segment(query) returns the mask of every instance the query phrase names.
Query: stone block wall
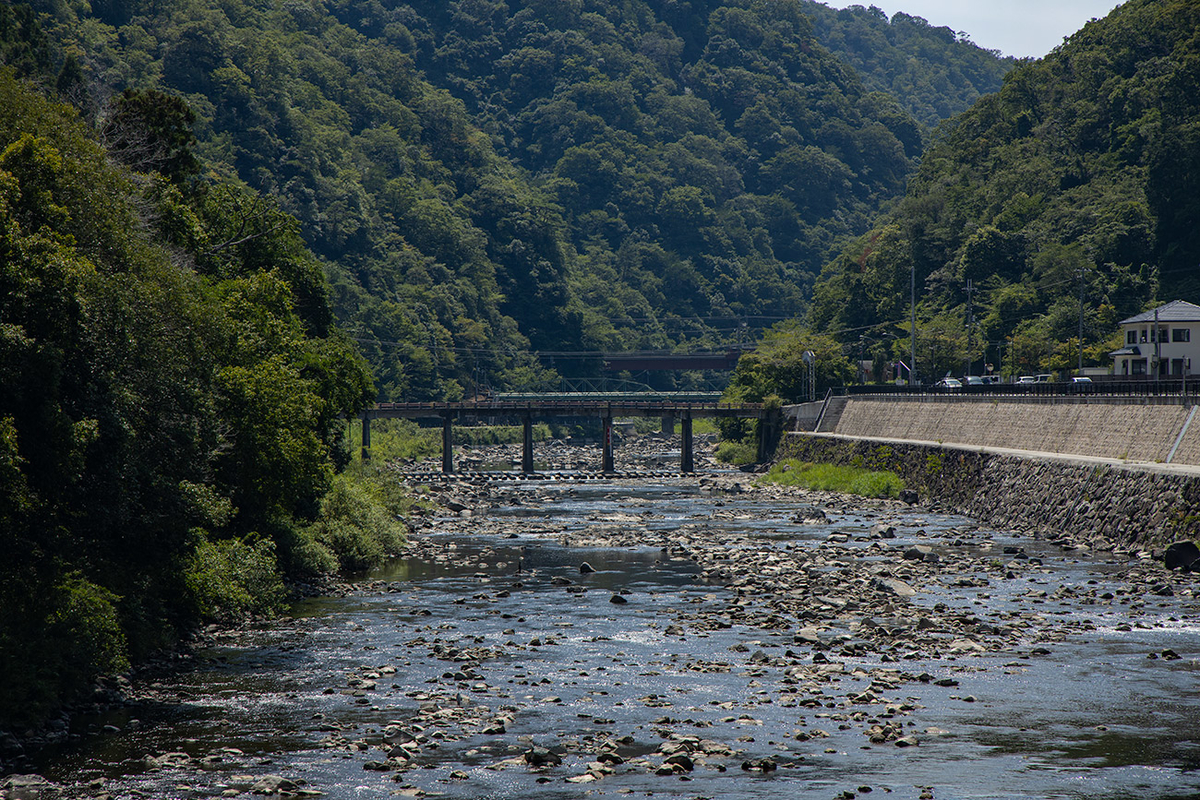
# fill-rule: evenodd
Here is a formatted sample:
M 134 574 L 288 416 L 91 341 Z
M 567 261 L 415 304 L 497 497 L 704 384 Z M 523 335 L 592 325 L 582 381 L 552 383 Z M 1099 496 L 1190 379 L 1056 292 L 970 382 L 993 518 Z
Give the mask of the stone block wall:
M 1049 539 L 1074 541 L 1097 549 L 1150 550 L 1157 553 L 1177 539 L 1195 539 L 1200 533 L 1200 476 L 1153 471 L 1125 466 L 1091 466 L 907 442 L 883 443 L 790 433 L 781 444 L 777 457 L 894 471 L 925 498 L 939 500 L 954 511 L 998 528 L 1023 530 Z

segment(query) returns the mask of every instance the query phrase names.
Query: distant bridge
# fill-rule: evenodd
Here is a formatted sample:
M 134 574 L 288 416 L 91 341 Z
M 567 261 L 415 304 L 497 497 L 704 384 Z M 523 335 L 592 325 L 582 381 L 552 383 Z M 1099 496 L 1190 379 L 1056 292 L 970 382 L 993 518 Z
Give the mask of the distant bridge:
M 679 370 L 702 371 L 706 370 L 721 371 L 731 371 L 736 368 L 740 356 L 745 352 L 745 348 L 734 347 L 720 352 L 680 353 L 660 352 L 604 353 L 602 358 L 605 371 L 613 372 L 670 371 Z
M 556 418 L 601 418 L 603 427 L 601 471 L 607 474 L 614 473 L 612 426 L 614 417 L 661 417 L 666 431 L 672 428 L 677 418 L 681 425 L 681 472 L 694 473 L 692 420 L 703 417 L 754 419 L 759 421 L 758 455 L 760 462 L 767 459 L 778 441 L 782 427 L 782 414 L 779 408 L 768 409 L 763 404 L 707 402 L 671 399 L 668 394 L 652 399 L 633 400 L 619 396 L 615 399 L 589 393 L 574 399 L 564 399 L 565 395 L 550 395 L 538 400 L 535 395 L 525 395 L 519 400 L 499 399 L 463 402 L 381 403 L 363 413 L 362 455 L 364 460 L 370 460 L 370 422 L 374 419 L 405 418 L 409 419 L 438 418 L 442 419 L 442 473 L 454 473 L 452 445 L 454 419 L 494 417 L 519 419 L 523 427 L 522 473 L 534 473 L 532 425 L 535 419 Z

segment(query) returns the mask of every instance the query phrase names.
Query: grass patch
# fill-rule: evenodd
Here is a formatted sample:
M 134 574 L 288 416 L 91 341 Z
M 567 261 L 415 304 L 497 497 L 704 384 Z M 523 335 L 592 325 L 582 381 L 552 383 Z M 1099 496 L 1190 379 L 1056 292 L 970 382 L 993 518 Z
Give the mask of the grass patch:
M 737 466 L 742 466 L 755 463 L 757 456 L 757 445 L 735 440 L 720 442 L 714 452 L 715 459 L 720 462 Z
M 761 480 L 788 486 L 800 486 L 808 489 L 839 492 L 874 498 L 897 498 L 905 483 L 894 473 L 887 471 L 873 471 L 862 468 L 805 462 L 790 459 L 774 465 Z

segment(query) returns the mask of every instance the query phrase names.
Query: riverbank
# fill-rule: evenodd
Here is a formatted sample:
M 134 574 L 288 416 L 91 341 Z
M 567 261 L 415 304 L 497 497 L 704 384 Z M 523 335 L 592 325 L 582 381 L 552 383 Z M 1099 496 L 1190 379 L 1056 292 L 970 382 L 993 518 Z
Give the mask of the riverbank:
M 1179 765 L 1187 754 L 1158 740 L 1182 711 L 1159 691 L 1148 698 L 1123 683 L 1126 698 L 1071 711 L 1071 728 L 1025 724 L 1083 687 L 1104 697 L 1106 677 L 1095 675 L 1078 685 L 1066 676 L 1091 659 L 1166 685 L 1195 665 L 1195 639 L 1179 626 L 1198 612 L 1195 577 L 1172 573 L 1137 553 L 1101 553 L 986 528 L 940 507 L 874 500 L 756 484 L 753 476 L 735 473 L 639 483 L 445 485 L 443 512 L 415 531 L 394 570 L 353 586 L 345 598 L 312 600 L 289 619 L 216 636 L 189 672 L 132 687 L 130 705 L 97 762 L 49 773 L 65 797 L 133 797 L 187 785 L 187 796 L 279 794 L 563 797 L 563 791 L 662 795 L 852 797 L 872 789 L 899 798 L 977 795 L 980 784 L 1006 785 L 1009 796 L 1054 797 L 1053 772 L 1025 773 L 1019 763 L 1086 745 L 1094 755 L 1111 746 L 1111 731 L 1129 731 L 1133 706 L 1157 713 L 1157 786 L 1165 792 L 1188 782 Z M 972 747 L 979 717 L 1006 737 L 1005 755 L 985 756 Z M 148 732 L 186 708 L 206 720 L 158 734 Z
M 1194 540 L 1200 519 L 1200 471 L 1193 467 L 1127 463 L 1076 456 L 1014 452 L 927 442 L 913 442 L 821 434 L 790 434 L 782 443 L 777 457 L 889 470 L 898 474 L 910 488 L 956 512 L 997 528 L 1018 530 L 1036 536 L 1051 538 L 1073 548 L 1085 547 L 1124 554 L 1148 551 L 1160 560 L 1167 547 L 1179 539 Z

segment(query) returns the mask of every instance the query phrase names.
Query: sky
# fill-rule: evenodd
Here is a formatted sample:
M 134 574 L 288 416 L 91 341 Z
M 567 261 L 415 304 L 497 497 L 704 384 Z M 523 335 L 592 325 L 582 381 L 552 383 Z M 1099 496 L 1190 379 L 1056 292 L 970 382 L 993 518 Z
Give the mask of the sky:
M 827 5 L 839 9 L 854 5 L 877 6 L 890 16 L 897 12 L 922 17 L 935 27 L 947 27 L 967 34 L 971 41 L 982 48 L 999 50 L 1005 55 L 1041 58 L 1093 18 L 1102 18 L 1120 3 L 1115 0 L 959 0 L 822 0 Z

